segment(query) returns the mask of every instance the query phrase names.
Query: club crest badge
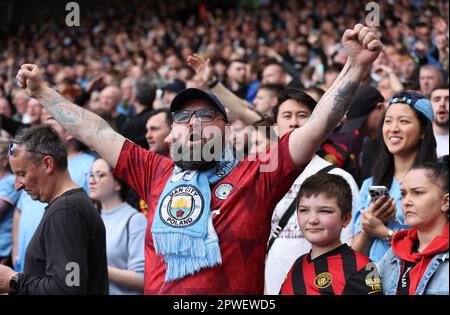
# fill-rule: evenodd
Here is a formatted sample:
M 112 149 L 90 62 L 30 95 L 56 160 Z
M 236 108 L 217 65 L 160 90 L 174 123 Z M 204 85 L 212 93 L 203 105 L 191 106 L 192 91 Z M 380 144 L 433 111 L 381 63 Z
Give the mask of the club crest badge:
M 183 228 L 192 225 L 198 221 L 203 212 L 204 204 L 204 200 L 198 189 L 191 185 L 183 185 L 177 187 L 165 196 L 161 204 L 160 213 L 161 220 L 167 225 L 177 228 Z
M 230 184 L 222 184 L 218 186 L 215 191 L 215 196 L 219 199 L 223 200 L 227 199 L 233 188 L 234 187 Z
M 320 289 L 324 289 L 328 287 L 331 284 L 332 280 L 332 276 L 331 274 L 327 272 L 322 272 L 324 273 L 321 273 L 315 278 L 314 283 L 315 286 Z

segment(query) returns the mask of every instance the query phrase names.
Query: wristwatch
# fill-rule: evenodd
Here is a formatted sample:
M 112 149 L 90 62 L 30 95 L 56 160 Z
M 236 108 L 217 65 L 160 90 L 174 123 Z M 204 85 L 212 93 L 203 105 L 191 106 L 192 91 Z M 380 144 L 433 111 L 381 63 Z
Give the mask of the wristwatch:
M 16 273 L 10 280 L 9 284 L 10 290 L 11 288 L 10 294 L 17 294 L 19 290 L 19 273 Z
M 213 80 L 213 81 L 207 83 L 207 87 L 210 89 L 214 88 L 220 81 L 216 76 Z
M 389 229 L 387 235 L 385 237 L 385 241 L 390 243 L 395 232 L 393 230 Z

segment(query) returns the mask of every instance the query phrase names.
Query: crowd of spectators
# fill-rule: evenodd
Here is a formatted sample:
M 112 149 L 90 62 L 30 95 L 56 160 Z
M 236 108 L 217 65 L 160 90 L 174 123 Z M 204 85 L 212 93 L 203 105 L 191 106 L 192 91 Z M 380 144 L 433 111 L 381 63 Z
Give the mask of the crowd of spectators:
M 13 80 L 19 65 L 31 61 L 44 68 L 47 80 L 65 96 L 84 105 L 96 107 L 100 101 L 97 95 L 76 99 L 84 92 L 99 91 L 102 86 L 113 85 L 119 88 L 114 94 L 127 110 L 133 79 L 150 76 L 161 89 L 167 83 L 179 78 L 188 88 L 203 83 L 186 64 L 187 57 L 195 52 L 210 58 L 217 75 L 241 96 L 253 101 L 258 81 L 290 83 L 306 87 L 318 85 L 325 88 L 332 83 L 345 59 L 340 42 L 342 31 L 358 22 L 364 22 L 368 13 L 364 3 L 331 1 L 269 1 L 254 8 L 238 4 L 222 8 L 214 6 L 214 2 L 188 1 L 177 3 L 125 1 L 110 2 L 104 10 L 85 12 L 81 6 L 80 27 L 65 26 L 65 11 L 60 17 L 21 26 L 0 41 L 0 96 L 7 98 L 19 114 L 25 113 L 18 99 L 14 99 L 16 86 Z M 447 21 L 448 1 L 405 1 L 384 1 L 380 3 L 380 25 L 376 28 L 385 46 L 383 55 L 375 62 L 367 79 L 377 85 L 387 100 L 402 87 L 418 89 L 421 82 L 424 94 L 429 94 L 429 87 L 439 74 L 422 75 L 419 81 L 419 66 L 429 64 L 444 72 L 448 70 L 448 26 Z M 289 76 L 279 78 L 284 69 Z M 275 66 L 264 69 L 269 63 Z M 430 66 L 427 73 L 436 68 Z M 285 67 L 275 67 L 278 63 Z
M 192 0 L 171 2 L 130 0 L 108 2 L 108 6 L 87 12 L 81 7 L 80 26 L 70 27 L 65 24 L 65 11 L 58 17 L 19 26 L 0 39 L 0 130 L 2 141 L 11 138 L 22 129 L 51 120 L 37 101 L 29 97 L 18 87 L 15 76 L 21 64 L 32 63 L 41 67 L 46 82 L 68 100 L 101 115 L 121 134 L 146 149 L 165 156 L 170 154 L 164 141 L 170 132 L 172 120 L 168 107 L 175 96 L 186 88 L 210 89 L 228 107 L 231 126 L 274 126 L 279 135 L 303 125 L 303 121 L 282 124 L 279 110 L 284 100 L 295 100 L 299 103 L 313 102 L 304 118 L 308 119 L 315 105 L 339 75 L 347 59 L 341 40 L 344 31 L 358 23 L 367 23 L 368 10 L 363 2 L 330 0 L 242 1 L 221 2 Z M 379 2 L 379 25 L 372 25 L 385 47 L 364 77 L 347 116 L 347 123 L 362 116 L 358 126 L 348 126 L 344 120 L 321 148 L 316 159 L 322 158 L 343 170 L 354 194 L 360 189 L 359 200 L 353 200 L 353 221 L 345 231 L 351 234 L 346 241 L 378 263 L 389 248 L 385 241 L 385 234 L 409 227 L 402 214 L 399 174 L 403 176 L 418 162 L 436 162 L 437 158 L 449 154 L 448 88 L 449 54 L 448 1 L 389 0 Z M 429 155 L 408 151 L 408 167 L 404 167 L 405 151 L 392 151 L 383 135 L 386 112 L 392 98 L 401 97 L 403 91 L 414 91 L 431 101 L 435 118 L 421 117 L 417 110 L 408 109 L 416 116 L 418 130 L 427 130 L 425 145 L 418 134 L 412 148 L 422 148 Z M 391 188 L 390 213 L 381 219 L 370 217 L 379 205 L 374 206 L 368 196 L 368 188 L 374 182 Z M 146 203 L 132 191 L 126 201 L 122 197 L 115 207 L 126 202 L 147 215 Z M 0 228 L 2 220 L 12 220 L 12 212 L 5 215 L 8 207 L 24 210 L 0 193 L 0 201 L 6 200 L 4 217 L 0 210 Z M 307 102 L 282 92 L 285 88 L 300 89 L 309 94 Z M 65 143 L 77 153 L 90 150 L 67 135 Z M 11 243 L 11 266 L 16 262 L 15 251 L 24 251 Z M 251 149 L 251 139 L 241 149 L 254 154 L 259 142 Z M 273 219 L 276 225 L 294 197 L 290 197 L 278 217 Z M 291 229 L 297 229 L 291 238 L 298 238 L 300 232 L 292 220 Z M 80 180 L 88 192 L 86 174 L 81 174 Z M 250 111 L 244 112 L 234 105 L 240 102 Z M 375 232 L 371 221 L 384 228 Z M 1 254 L 0 262 L 8 263 L 8 256 Z M 232 96 L 221 92 L 219 82 Z M 387 158 L 380 167 L 380 158 L 384 154 Z

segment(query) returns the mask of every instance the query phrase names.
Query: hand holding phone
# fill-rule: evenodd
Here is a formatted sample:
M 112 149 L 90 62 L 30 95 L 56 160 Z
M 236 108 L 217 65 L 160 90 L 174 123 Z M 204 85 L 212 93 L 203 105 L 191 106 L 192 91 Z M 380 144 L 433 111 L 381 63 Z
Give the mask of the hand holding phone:
M 369 194 L 372 202 L 376 201 L 378 199 L 382 196 L 387 196 L 385 197 L 389 198 L 389 194 L 388 190 L 386 186 L 370 186 L 369 189 Z
M 369 189 L 369 193 L 372 201 L 368 208 L 368 212 L 369 212 L 385 223 L 392 221 L 395 217 L 396 211 L 396 206 L 393 198 L 390 197 L 387 187 L 383 186 L 371 186 Z

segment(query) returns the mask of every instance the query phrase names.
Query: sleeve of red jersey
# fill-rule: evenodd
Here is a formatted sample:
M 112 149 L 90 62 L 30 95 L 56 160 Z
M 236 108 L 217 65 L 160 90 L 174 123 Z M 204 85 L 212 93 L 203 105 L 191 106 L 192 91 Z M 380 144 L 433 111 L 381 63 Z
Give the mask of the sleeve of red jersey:
M 274 207 L 282 197 L 287 193 L 294 182 L 304 169 L 305 168 L 295 168 L 291 156 L 289 149 L 289 138 L 293 132 L 289 132 L 281 138 L 279 142 L 274 146 L 270 150 L 267 158 L 260 158 L 260 172 L 263 183 L 259 188 L 260 189 L 259 193 L 267 200 L 267 196 L 271 200 L 275 202 Z
M 375 263 L 369 262 L 366 266 L 362 268 L 348 279 L 347 279 L 345 287 L 342 294 L 345 295 L 383 295 L 380 276 L 377 267 Z
M 279 295 L 295 295 L 294 291 L 293 290 L 293 283 L 292 274 L 295 263 L 291 268 L 286 277 L 282 285 L 280 290 Z
M 151 185 L 161 178 L 163 174 L 171 168 L 173 162 L 169 159 L 144 149 L 143 148 L 128 140 L 126 140 L 122 148 L 114 173 L 116 176 L 126 182 L 130 187 L 136 191 L 141 198 L 147 199 L 147 195 L 151 190 Z

